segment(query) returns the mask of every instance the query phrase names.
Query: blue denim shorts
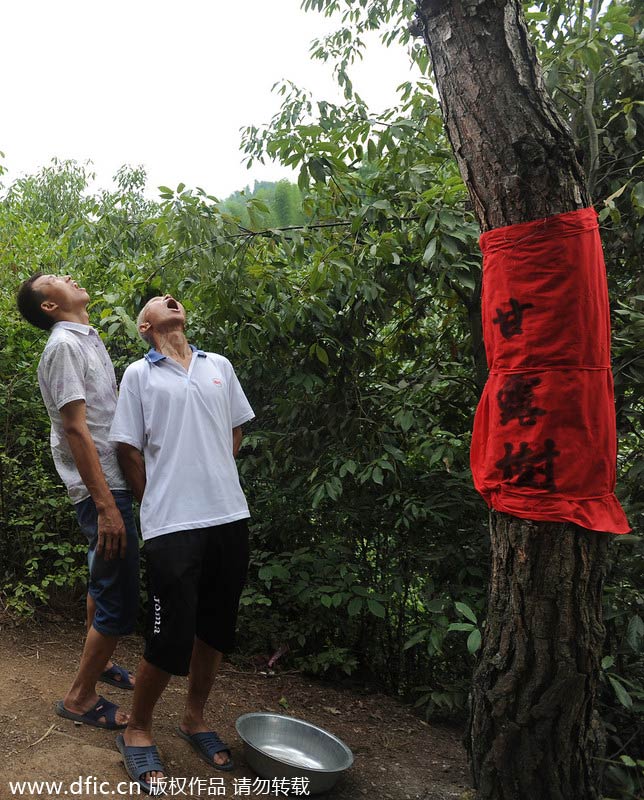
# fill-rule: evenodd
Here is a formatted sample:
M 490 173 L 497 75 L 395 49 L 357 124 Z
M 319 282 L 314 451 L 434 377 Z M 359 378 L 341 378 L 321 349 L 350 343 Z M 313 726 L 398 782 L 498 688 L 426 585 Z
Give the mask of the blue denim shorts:
M 139 537 L 133 514 L 131 493 L 123 490 L 112 491 L 117 506 L 124 520 L 127 537 L 126 553 L 125 558 L 106 559 L 96 553 L 98 536 L 96 507 L 91 497 L 74 505 L 80 527 L 88 541 L 89 593 L 96 604 L 96 608 L 93 626 L 99 633 L 110 636 L 118 636 L 130 634 L 135 630 L 138 612 L 139 598 Z

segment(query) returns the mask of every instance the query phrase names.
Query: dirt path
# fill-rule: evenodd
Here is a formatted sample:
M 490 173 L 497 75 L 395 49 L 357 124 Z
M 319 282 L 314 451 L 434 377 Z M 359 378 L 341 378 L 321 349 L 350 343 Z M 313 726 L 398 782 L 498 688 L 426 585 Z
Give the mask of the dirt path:
M 294 673 L 267 675 L 239 670 L 225 663 L 208 705 L 211 717 L 223 739 L 231 743 L 237 767 L 231 774 L 211 771 L 173 731 L 178 723 L 185 691 L 185 679 L 174 678 L 159 703 L 155 720 L 157 742 L 168 773 L 178 779 L 172 789 L 174 797 L 275 797 L 280 795 L 266 793 L 266 785 L 251 787 L 256 776 L 246 764 L 234 724 L 237 717 L 251 711 L 272 711 L 306 719 L 334 733 L 347 743 L 355 755 L 354 767 L 326 797 L 330 800 L 352 800 L 364 797 L 380 800 L 459 800 L 471 796 L 466 765 L 458 729 L 424 723 L 395 701 L 379 694 L 363 695 L 321 684 Z M 21 795 L 42 798 L 124 796 L 118 784 L 128 779 L 114 743 L 115 733 L 67 722 L 54 714 L 53 703 L 63 695 L 82 646 L 83 630 L 79 624 L 52 624 L 0 628 L 0 800 L 11 800 L 17 796 L 8 781 L 58 780 L 62 782 L 60 793 L 45 789 Z M 139 637 L 129 637 L 118 645 L 118 661 L 134 669 L 143 645 Z M 129 709 L 132 694 L 101 684 L 101 694 Z

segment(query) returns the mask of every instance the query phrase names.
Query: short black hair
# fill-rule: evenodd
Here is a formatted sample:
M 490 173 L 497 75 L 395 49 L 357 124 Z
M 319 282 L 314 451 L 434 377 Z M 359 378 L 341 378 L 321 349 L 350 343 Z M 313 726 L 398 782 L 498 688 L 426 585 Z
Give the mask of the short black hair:
M 42 271 L 38 271 L 22 282 L 17 293 L 17 302 L 18 310 L 25 319 L 34 326 L 43 330 L 50 330 L 56 321 L 41 308 L 41 303 L 46 299 L 43 293 L 32 286 L 36 280 L 44 275 Z

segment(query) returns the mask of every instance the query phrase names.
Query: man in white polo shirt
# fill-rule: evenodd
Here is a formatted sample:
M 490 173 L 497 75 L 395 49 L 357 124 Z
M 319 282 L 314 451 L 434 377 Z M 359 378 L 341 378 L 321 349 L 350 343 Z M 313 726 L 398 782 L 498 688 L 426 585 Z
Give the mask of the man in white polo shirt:
M 90 325 L 87 310 L 90 294 L 69 276 L 48 275 L 37 272 L 20 285 L 17 297 L 18 308 L 27 321 L 50 334 L 38 366 L 38 380 L 51 423 L 50 443 L 55 466 L 74 504 L 79 524 L 88 541 L 89 585 L 87 599 L 87 636 L 78 671 L 65 697 L 55 707 L 59 715 L 85 724 L 112 729 L 124 728 L 128 717 L 96 692 L 96 681 L 101 680 L 126 689 L 133 689 L 133 680 L 126 670 L 109 661 L 120 636 L 133 632 L 137 617 L 139 586 L 138 536 L 132 510 L 132 498 L 117 460 L 116 449 L 107 439 L 116 404 L 117 390 L 114 369 L 102 340 Z
M 188 692 L 184 714 L 177 731 L 212 768 L 232 770 L 231 752 L 204 720 L 204 708 L 224 653 L 233 649 L 238 606 L 248 567 L 248 507 L 240 485 L 235 460 L 241 441 L 241 425 L 255 417 L 229 361 L 221 355 L 203 352 L 189 345 L 185 335 L 185 310 L 171 295 L 150 299 L 138 317 L 139 333 L 153 346 L 144 358 L 126 368 L 109 440 L 118 442 L 119 460 L 134 493 L 141 503 L 141 526 L 148 573 L 149 610 L 146 649 L 139 666 L 129 725 L 116 741 L 130 776 L 149 793 L 164 773 L 152 736 L 153 709 L 172 675 L 189 675 Z

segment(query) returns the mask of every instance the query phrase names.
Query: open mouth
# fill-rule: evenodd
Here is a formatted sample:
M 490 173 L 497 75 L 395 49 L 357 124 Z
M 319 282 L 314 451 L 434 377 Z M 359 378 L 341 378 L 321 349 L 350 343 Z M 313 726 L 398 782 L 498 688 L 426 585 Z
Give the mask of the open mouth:
M 168 309 L 175 310 L 179 310 L 179 306 L 177 302 L 174 298 L 170 297 L 166 302 L 166 306 Z

